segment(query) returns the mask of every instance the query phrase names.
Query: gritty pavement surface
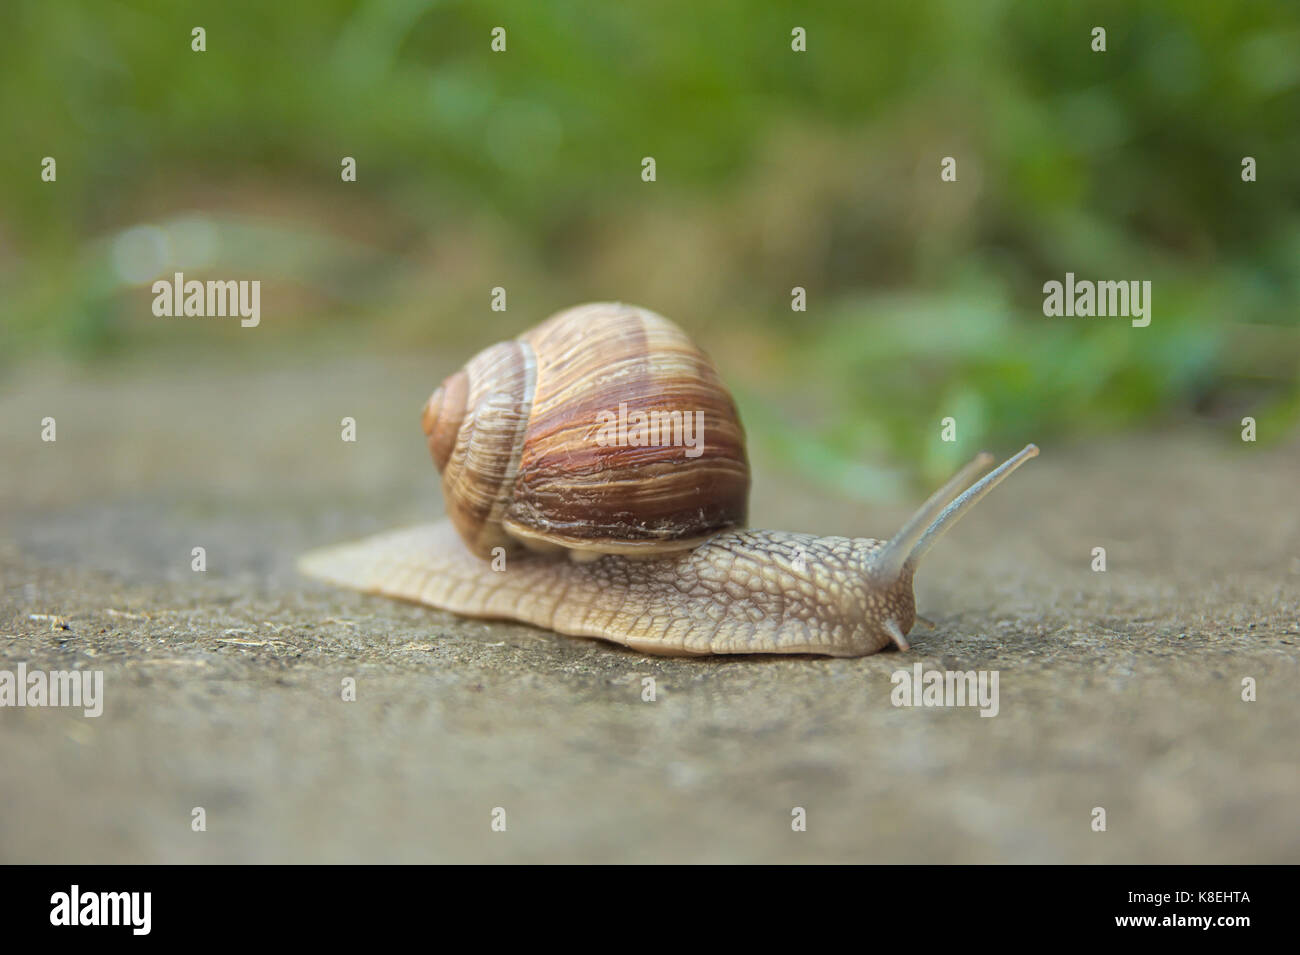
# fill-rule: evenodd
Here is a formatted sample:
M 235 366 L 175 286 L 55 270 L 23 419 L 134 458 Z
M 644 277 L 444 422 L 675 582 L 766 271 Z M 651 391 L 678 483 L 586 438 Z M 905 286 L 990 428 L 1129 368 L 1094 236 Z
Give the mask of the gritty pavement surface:
M 0 669 L 102 670 L 103 716 L 56 708 L 0 708 L 0 862 L 576 861 L 599 862 L 1300 862 L 1300 707 L 1296 690 L 1300 634 L 1300 445 L 1251 446 L 1202 429 L 1053 448 L 996 491 L 936 549 L 917 577 L 918 608 L 938 625 L 912 631 L 912 650 L 856 659 L 792 658 L 665 659 L 513 624 L 462 620 L 435 610 L 333 589 L 299 578 L 293 564 L 302 550 L 436 517 L 442 508 L 418 426 L 418 405 L 452 362 L 308 360 L 252 367 L 143 365 L 110 371 L 21 371 L 0 383 Z M 751 515 L 758 526 L 887 537 L 925 494 L 868 507 L 757 462 Z M 998 715 L 983 719 L 976 708 L 893 707 L 891 674 L 915 666 L 999 672 Z M 342 417 L 357 418 L 358 442 L 340 441 Z M 57 419 L 57 441 L 39 440 L 43 417 Z M 1093 547 L 1106 547 L 1107 572 L 1092 572 Z M 207 572 L 192 571 L 192 548 L 206 548 Z M 793 808 L 806 809 L 807 831 L 792 831 Z M 642 702 L 643 678 L 654 677 L 658 699 Z M 506 810 L 506 832 L 491 830 L 494 808 Z M 206 832 L 191 830 L 194 808 L 206 811 Z M 343 680 L 356 680 L 356 702 L 342 701 Z M 1105 808 L 1106 832 L 1093 832 L 1094 808 Z M 1244 679 L 1255 681 L 1256 702 L 1242 701 Z

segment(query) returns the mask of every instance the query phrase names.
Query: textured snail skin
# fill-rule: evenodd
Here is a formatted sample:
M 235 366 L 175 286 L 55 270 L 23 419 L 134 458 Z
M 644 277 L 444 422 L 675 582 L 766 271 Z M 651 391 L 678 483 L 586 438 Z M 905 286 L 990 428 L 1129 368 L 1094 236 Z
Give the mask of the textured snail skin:
M 864 571 L 870 556 L 884 545 L 882 541 L 759 530 L 725 531 L 690 551 L 645 560 L 610 554 L 581 564 L 560 556 L 523 552 L 511 555 L 500 572 L 469 552 L 453 526 L 445 521 L 388 533 L 304 555 L 299 566 L 304 574 L 354 589 L 427 604 L 467 616 L 516 620 L 570 635 L 605 639 L 649 654 L 674 655 L 775 653 L 856 656 L 871 654 L 894 642 L 887 628 L 888 621 L 903 634 L 910 632 L 915 616 L 910 566 L 887 588 L 873 586 Z

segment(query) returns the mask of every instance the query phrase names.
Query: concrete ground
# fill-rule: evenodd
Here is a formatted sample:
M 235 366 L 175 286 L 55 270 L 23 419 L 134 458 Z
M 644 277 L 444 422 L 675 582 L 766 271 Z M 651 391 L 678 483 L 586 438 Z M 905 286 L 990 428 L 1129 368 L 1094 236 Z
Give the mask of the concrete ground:
M 105 713 L 95 720 L 66 709 L 0 708 L 0 862 L 569 861 L 610 862 L 1300 862 L 1300 710 L 1296 689 L 1300 636 L 1300 444 L 1269 448 L 1187 431 L 1059 448 L 1035 434 L 1044 451 L 945 540 L 918 574 L 918 606 L 938 627 L 912 631 L 913 651 L 853 659 L 664 659 L 516 625 L 459 620 L 443 612 L 328 588 L 299 578 L 293 564 L 303 549 L 437 516 L 441 507 L 418 425 L 418 406 L 447 366 L 339 359 L 206 364 L 190 353 L 187 365 L 141 362 L 107 371 L 22 370 L 0 383 L 0 669 L 102 669 Z M 920 498 L 873 507 L 840 499 L 759 461 L 751 512 L 757 525 L 885 537 Z M 999 670 L 1000 712 L 891 706 L 891 673 L 919 662 L 927 668 Z M 339 440 L 341 417 L 358 419 L 358 443 Z M 1094 546 L 1107 548 L 1107 573 L 1090 570 Z M 57 441 L 39 440 L 43 417 L 56 418 Z M 640 701 L 645 676 L 658 681 L 657 702 Z M 207 572 L 191 570 L 193 547 L 206 547 Z M 807 831 L 791 831 L 792 807 L 806 809 Z M 207 832 L 191 831 L 193 808 L 205 808 Z M 1094 806 L 1106 809 L 1106 832 L 1091 831 Z M 493 808 L 506 809 L 506 832 L 491 831 Z M 1256 681 L 1257 702 L 1242 702 L 1242 679 Z M 341 701 L 343 679 L 356 679 L 356 702 Z

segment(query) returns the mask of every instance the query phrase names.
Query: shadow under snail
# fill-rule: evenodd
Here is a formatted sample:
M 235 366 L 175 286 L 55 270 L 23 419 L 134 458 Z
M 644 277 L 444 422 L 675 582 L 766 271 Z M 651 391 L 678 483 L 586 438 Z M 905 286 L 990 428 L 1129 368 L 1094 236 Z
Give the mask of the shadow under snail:
M 298 564 L 304 574 L 354 589 L 419 602 L 467 616 L 516 620 L 572 636 L 600 638 L 653 654 L 809 653 L 844 657 L 871 654 L 891 644 L 904 650 L 916 617 L 912 581 L 917 564 L 943 533 L 1015 469 L 1039 452 L 1032 443 L 979 481 L 994 459 L 982 453 L 929 498 L 889 541 L 745 529 L 749 481 L 744 436 L 733 401 L 705 355 L 670 321 L 645 309 L 598 302 L 560 312 L 518 338 L 483 350 L 432 394 L 423 411 L 423 428 L 441 479 L 449 519 L 306 553 Z

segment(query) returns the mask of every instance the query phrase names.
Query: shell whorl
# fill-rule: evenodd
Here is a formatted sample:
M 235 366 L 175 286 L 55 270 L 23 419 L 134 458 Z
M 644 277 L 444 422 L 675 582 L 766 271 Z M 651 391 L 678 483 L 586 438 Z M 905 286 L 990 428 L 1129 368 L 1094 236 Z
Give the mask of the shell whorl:
M 650 554 L 693 547 L 714 533 L 745 524 L 749 478 L 743 433 L 735 405 L 707 358 L 676 325 L 652 312 L 629 306 L 598 303 L 562 311 L 514 341 L 490 346 L 445 382 L 426 403 L 422 422 L 435 463 L 439 468 L 449 517 L 472 552 L 486 558 L 495 547 L 522 544 L 534 550 L 566 549 L 594 553 Z M 644 444 L 605 441 L 602 420 L 636 421 L 638 415 L 676 427 L 673 436 L 696 440 L 692 447 L 661 440 Z
M 425 408 L 423 424 L 436 465 L 440 459 L 446 509 L 452 522 L 471 551 L 481 557 L 489 556 L 494 548 L 512 543 L 503 526 L 528 427 L 536 378 L 536 358 L 530 345 L 514 341 L 496 344 L 480 352 L 433 394 Z
M 463 369 L 447 379 L 428 399 L 422 417 L 422 426 L 427 438 L 430 451 L 436 467 L 440 473 L 444 471 L 454 447 L 457 435 L 465 414 L 468 397 L 468 377 Z

